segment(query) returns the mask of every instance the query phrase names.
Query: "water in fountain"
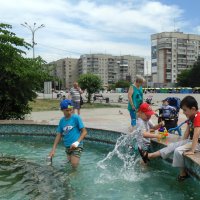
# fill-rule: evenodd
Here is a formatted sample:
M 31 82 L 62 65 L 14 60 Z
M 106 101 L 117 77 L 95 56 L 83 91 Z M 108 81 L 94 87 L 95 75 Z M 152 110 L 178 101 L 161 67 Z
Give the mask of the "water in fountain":
M 30 162 L 28 162 L 22 159 L 16 159 L 15 157 L 5 156 L 0 156 L 0 182 L 1 186 L 0 193 L 0 199 L 39 199 L 37 200 L 44 199 L 58 199 L 58 195 L 60 199 L 66 199 L 66 197 L 70 197 L 71 189 L 68 185 L 69 181 L 68 177 L 64 171 L 59 171 L 50 166 L 44 166 Z
M 113 150 L 113 151 L 109 152 L 107 156 L 102 160 L 97 163 L 97 166 L 100 170 L 100 175 L 97 181 L 97 182 L 101 182 L 114 181 L 117 179 L 122 179 L 130 181 L 136 181 L 144 176 L 148 175 L 144 173 L 141 173 L 141 169 L 143 172 L 146 167 L 142 165 L 141 164 L 140 160 L 141 160 L 139 155 L 137 149 L 135 134 L 136 132 L 131 133 L 133 134 L 124 134 L 119 137 Z

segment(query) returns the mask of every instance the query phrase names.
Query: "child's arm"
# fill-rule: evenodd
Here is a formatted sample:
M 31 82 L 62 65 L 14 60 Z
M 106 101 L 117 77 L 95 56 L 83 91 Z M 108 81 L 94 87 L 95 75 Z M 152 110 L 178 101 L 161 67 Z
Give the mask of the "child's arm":
M 86 128 L 82 128 L 81 130 L 81 134 L 78 140 L 71 145 L 70 149 L 74 149 L 78 147 L 79 143 L 84 139 L 87 134 L 87 132 Z
M 80 142 L 84 139 L 87 134 L 87 132 L 86 128 L 82 128 L 81 130 L 81 134 L 78 140 L 78 142 Z
M 176 110 L 176 108 L 172 106 L 170 106 L 168 107 L 172 110 Z
M 187 127 L 183 137 L 184 141 L 186 139 L 188 139 L 190 130 L 190 127 L 188 125 Z
M 162 109 L 161 107 L 158 108 L 154 110 L 156 112 Z
M 192 142 L 192 146 L 190 151 L 184 153 L 184 155 L 193 155 L 195 151 L 196 147 L 197 146 L 200 133 L 200 127 L 195 127 L 194 129 L 194 133 Z
M 165 125 L 163 121 L 162 121 L 158 124 L 153 126 L 153 129 L 156 130 Z
M 144 132 L 143 135 L 144 138 L 154 138 L 161 139 L 162 137 L 162 135 L 160 134 L 152 134 L 148 132 Z
M 55 155 L 55 151 L 57 146 L 61 139 L 61 135 L 59 132 L 56 137 L 54 142 L 53 147 L 49 155 L 51 157 L 53 157 Z

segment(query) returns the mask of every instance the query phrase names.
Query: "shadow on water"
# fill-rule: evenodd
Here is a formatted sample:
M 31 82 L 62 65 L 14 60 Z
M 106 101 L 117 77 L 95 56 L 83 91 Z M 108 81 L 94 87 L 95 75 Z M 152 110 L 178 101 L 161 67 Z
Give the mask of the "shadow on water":
M 69 199 L 72 192 L 72 188 L 70 186 L 69 181 L 69 177 L 66 173 L 66 171 L 59 171 L 55 169 L 51 166 L 41 165 L 35 163 L 27 162 L 21 159 L 16 159 L 15 157 L 5 156 L 1 156 L 0 159 L 0 199 L 11 199 L 15 200 L 28 199 L 33 199 L 42 200 L 46 199 L 50 200 L 57 199 Z

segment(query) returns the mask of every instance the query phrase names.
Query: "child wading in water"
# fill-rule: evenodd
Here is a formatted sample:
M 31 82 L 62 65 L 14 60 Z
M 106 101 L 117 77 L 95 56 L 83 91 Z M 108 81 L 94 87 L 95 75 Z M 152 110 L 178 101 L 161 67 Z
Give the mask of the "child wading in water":
M 150 133 L 150 129 L 156 130 L 156 129 L 160 128 L 163 124 L 161 121 L 158 125 L 154 125 L 150 120 L 151 116 L 155 114 L 155 113 L 152 109 L 149 104 L 145 102 L 141 104 L 138 110 L 138 118 L 136 124 L 136 139 L 138 147 L 139 152 L 141 153 L 144 151 L 145 151 L 149 152 L 150 148 L 150 138 L 154 138 L 161 139 L 162 137 L 162 135 L 158 134 Z
M 179 167 L 180 169 L 180 173 L 177 178 L 178 181 L 182 181 L 189 177 L 185 168 L 183 155 L 193 155 L 196 151 L 200 151 L 200 113 L 198 110 L 198 104 L 195 98 L 191 96 L 186 96 L 181 102 L 181 107 L 188 120 L 187 125 L 187 127 L 183 137 L 183 140 L 178 142 L 172 143 L 166 147 L 157 151 L 153 153 L 147 153 L 149 152 L 142 150 L 144 149 L 140 149 L 140 153 L 145 163 L 150 159 L 158 157 L 162 157 L 164 159 L 168 158 L 171 154 L 172 153 L 174 152 L 173 157 L 173 161 L 172 166 L 175 167 Z
M 64 117 L 60 119 L 59 126 L 58 124 L 57 131 L 57 135 L 55 139 L 53 147 L 49 155 L 51 157 L 55 156 L 55 152 L 57 145 L 60 141 L 63 136 L 64 145 L 66 149 L 66 151 L 67 157 L 71 164 L 74 169 L 78 166 L 80 158 L 83 148 L 83 141 L 82 141 L 87 134 L 87 132 L 79 115 L 73 114 L 72 115 L 73 109 L 73 108 L 71 100 L 67 100 L 63 100 L 60 104 L 61 110 L 63 111 Z

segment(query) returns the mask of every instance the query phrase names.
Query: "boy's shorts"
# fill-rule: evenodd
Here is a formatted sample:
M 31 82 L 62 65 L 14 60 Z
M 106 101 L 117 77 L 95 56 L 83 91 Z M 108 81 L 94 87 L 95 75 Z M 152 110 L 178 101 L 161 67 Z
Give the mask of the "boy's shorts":
M 72 101 L 73 107 L 75 109 L 80 109 L 80 102 Z
M 68 156 L 75 156 L 79 158 L 80 158 L 82 153 L 83 149 L 82 147 L 77 147 L 76 149 L 72 150 L 70 150 L 70 147 L 66 147 L 66 150 L 65 151 Z

